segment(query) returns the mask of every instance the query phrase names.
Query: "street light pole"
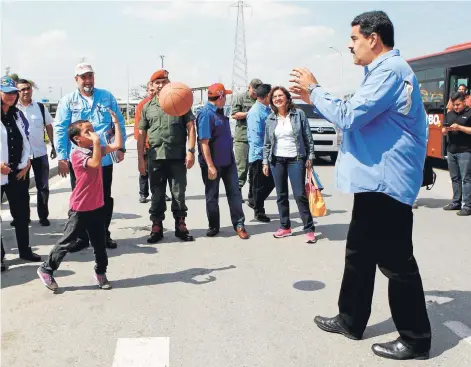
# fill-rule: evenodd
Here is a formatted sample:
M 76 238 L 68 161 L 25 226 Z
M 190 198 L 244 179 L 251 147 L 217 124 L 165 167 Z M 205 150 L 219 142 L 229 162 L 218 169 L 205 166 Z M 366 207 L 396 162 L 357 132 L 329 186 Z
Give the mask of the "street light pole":
M 129 67 L 129 62 L 127 62 L 126 65 L 127 83 L 127 96 L 126 113 L 126 123 L 129 123 L 130 118 L 129 111 L 129 94 L 130 84 Z
M 343 93 L 343 56 L 342 52 L 335 48 L 331 46 L 328 47 L 333 50 L 340 54 L 341 58 L 341 77 L 340 75 L 341 83 L 341 88 Z
M 163 70 L 164 66 L 164 61 L 165 55 L 160 55 L 161 61 L 161 67 Z

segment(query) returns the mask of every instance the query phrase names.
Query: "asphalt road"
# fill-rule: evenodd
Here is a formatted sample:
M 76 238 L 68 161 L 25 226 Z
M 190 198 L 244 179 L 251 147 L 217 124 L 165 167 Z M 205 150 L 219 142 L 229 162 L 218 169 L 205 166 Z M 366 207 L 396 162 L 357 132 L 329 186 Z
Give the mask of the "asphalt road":
M 146 238 L 150 229 L 147 204 L 138 204 L 138 176 L 134 141 L 130 140 L 126 160 L 115 166 L 113 190 L 115 209 L 111 230 L 119 245 L 118 249 L 108 251 L 110 259 L 108 276 L 114 287 L 110 292 L 97 289 L 93 282 L 93 254 L 91 249 L 68 255 L 56 275 L 61 290 L 53 295 L 36 277 L 37 265 L 18 260 L 14 234 L 9 224 L 8 204 L 2 205 L 2 229 L 10 270 L 2 275 L 1 306 L 2 366 L 15 367 L 112 367 L 161 367 L 169 364 L 173 367 L 229 367 L 428 366 L 471 366 L 471 220 L 442 210 L 452 193 L 447 171 L 438 171 L 438 181 L 432 191 L 421 191 L 419 198 L 420 208 L 415 211 L 414 244 L 427 296 L 434 338 L 431 360 L 418 362 L 399 362 L 384 360 L 373 355 L 369 347 L 375 342 L 392 340 L 397 337 L 389 312 L 386 278 L 378 271 L 371 319 L 363 339 L 355 342 L 337 335 L 326 334 L 317 328 L 312 320 L 315 315 L 334 316 L 337 311 L 337 298 L 343 270 L 345 240 L 352 208 L 352 197 L 333 190 L 333 166 L 322 160 L 316 167 L 324 183 L 329 215 L 316 220 L 319 240 L 316 244 L 305 244 L 301 235 L 279 240 L 271 236 L 279 224 L 274 193 L 267 202 L 267 212 L 274 219 L 268 224 L 255 223 L 251 209 L 244 205 L 250 239 L 244 242 L 235 236 L 230 223 L 227 202 L 222 188 L 220 202 L 223 227 L 219 237 L 205 238 L 207 224 L 203 188 L 199 165 L 190 170 L 187 197 L 189 210 L 187 224 L 197 241 L 190 243 L 179 242 L 173 235 L 173 220 L 170 212 L 165 223 L 165 239 L 157 245 L 147 245 Z M 35 210 L 35 193 L 32 189 L 32 245 L 35 251 L 45 257 L 60 236 L 67 214 L 70 191 L 69 180 L 56 177 L 51 182 L 51 228 L 38 226 Z M 301 234 L 299 214 L 293 213 L 297 234 Z

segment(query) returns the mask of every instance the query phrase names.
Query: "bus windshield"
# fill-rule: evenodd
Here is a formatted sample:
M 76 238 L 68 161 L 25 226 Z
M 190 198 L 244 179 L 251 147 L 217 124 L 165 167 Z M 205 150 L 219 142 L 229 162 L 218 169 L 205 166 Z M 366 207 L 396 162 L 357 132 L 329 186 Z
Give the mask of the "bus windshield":
M 442 66 L 438 68 L 433 68 L 416 72 L 416 75 L 419 82 L 420 90 L 423 102 L 426 110 L 435 109 L 444 109 L 445 81 L 445 70 Z

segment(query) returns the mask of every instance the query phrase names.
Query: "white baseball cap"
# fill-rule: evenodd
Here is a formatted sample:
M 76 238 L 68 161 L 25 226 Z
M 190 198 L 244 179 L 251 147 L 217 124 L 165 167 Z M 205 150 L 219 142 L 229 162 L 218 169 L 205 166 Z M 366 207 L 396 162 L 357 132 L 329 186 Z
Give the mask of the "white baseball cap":
M 75 70 L 75 76 L 84 75 L 82 74 L 90 73 L 94 73 L 93 69 L 91 65 L 86 63 L 80 63 L 76 65 Z

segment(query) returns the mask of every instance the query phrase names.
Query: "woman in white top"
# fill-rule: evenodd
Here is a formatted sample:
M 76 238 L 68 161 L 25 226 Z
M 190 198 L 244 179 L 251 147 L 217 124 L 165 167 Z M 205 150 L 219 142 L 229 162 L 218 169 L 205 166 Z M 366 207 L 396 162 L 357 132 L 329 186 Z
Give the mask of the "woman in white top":
M 305 182 L 306 168 L 311 169 L 314 158 L 314 144 L 307 118 L 302 110 L 296 109 L 289 92 L 283 87 L 274 87 L 270 95 L 270 103 L 273 113 L 267 118 L 263 154 L 263 166 L 264 174 L 267 175 L 270 168 L 274 178 L 277 195 L 277 201 L 281 226 L 274 234 L 274 238 L 282 238 L 292 235 L 289 207 L 288 186 L 288 177 L 291 182 L 291 186 L 303 224 L 307 243 L 316 243 L 315 228 L 305 192 Z
M 20 111 L 15 107 L 18 100 L 18 90 L 13 80 L 8 77 L 3 77 L 0 82 L 1 106 L 1 155 L 0 159 L 1 173 L 1 195 L 3 199 L 4 192 L 8 199 L 12 217 L 16 224 L 15 229 L 18 249 L 20 258 L 31 261 L 41 261 L 40 256 L 33 253 L 29 245 L 29 196 L 28 192 L 29 188 L 29 184 L 28 171 L 30 167 L 30 145 L 26 133 L 27 120 Z M 6 270 L 6 266 L 3 262 L 5 254 L 2 241 L 1 257 L 2 263 L 2 270 Z

